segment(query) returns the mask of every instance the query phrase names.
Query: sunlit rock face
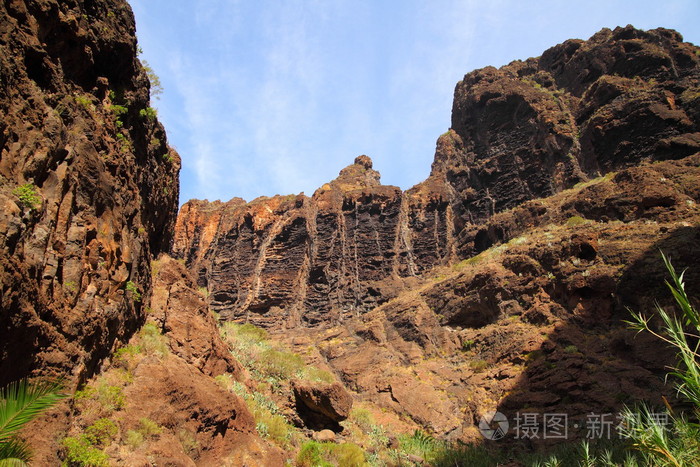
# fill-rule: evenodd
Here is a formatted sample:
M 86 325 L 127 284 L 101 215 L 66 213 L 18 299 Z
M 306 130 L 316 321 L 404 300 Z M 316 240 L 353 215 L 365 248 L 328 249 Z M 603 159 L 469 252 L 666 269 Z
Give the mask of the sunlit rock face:
M 295 195 L 256 199 L 249 203 L 236 199 L 227 203 L 192 200 L 182 207 L 176 228 L 174 253 L 192 265 L 199 277 L 200 285 L 209 287 L 211 307 L 227 319 L 242 319 L 263 325 L 288 327 L 336 322 L 369 310 L 395 296 L 406 281 L 435 265 L 448 262 L 451 256 L 449 207 L 443 194 L 428 191 L 403 193 L 398 187 L 382 185 L 369 157 L 362 155 L 340 172 L 339 177 L 318 189 L 313 196 Z
M 0 229 L 0 385 L 30 374 L 71 374 L 79 380 L 91 375 L 119 341 L 125 341 L 143 322 L 149 301 L 150 261 L 158 252 L 169 251 L 177 211 L 180 159 L 168 146 L 164 128 L 149 111 L 149 82 L 138 59 L 133 13 L 126 2 L 107 0 L 94 1 L 20 0 L 0 4 Z

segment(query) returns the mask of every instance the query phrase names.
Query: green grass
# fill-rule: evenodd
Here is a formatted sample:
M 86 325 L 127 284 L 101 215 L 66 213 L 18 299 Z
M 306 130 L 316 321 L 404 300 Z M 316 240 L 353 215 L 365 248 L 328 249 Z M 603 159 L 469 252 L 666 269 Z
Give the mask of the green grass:
M 160 357 L 164 357 L 169 353 L 169 349 L 166 338 L 162 335 L 161 331 L 155 323 L 148 323 L 144 325 L 139 333 L 140 339 L 139 350 L 146 355 L 155 355 Z
M 329 372 L 306 364 L 301 356 L 272 345 L 268 341 L 268 335 L 265 330 L 250 324 L 238 324 L 227 322 L 221 326 L 222 337 L 229 345 L 233 354 L 251 373 L 258 380 L 268 382 L 274 386 L 278 386 L 280 382 L 295 379 L 329 383 L 335 381 L 334 376 Z
M 338 444 L 327 442 L 320 443 L 315 441 L 308 441 L 302 445 L 296 458 L 296 465 L 300 467 L 331 467 L 335 466 L 352 467 L 362 467 L 368 465 L 364 451 L 357 445 L 350 443 L 346 443 Z

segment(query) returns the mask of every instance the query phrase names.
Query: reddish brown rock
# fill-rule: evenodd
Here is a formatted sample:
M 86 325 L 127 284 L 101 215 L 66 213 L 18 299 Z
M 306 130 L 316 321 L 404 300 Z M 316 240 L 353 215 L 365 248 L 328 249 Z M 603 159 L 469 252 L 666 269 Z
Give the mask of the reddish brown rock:
M 303 195 L 258 199 L 246 204 L 236 199 L 227 203 L 192 201 L 185 204 L 178 219 L 174 249 L 175 255 L 185 258 L 198 274 L 198 282 L 210 290 L 210 305 L 226 319 L 243 319 L 267 327 L 319 326 L 334 320 L 344 320 L 356 313 L 365 312 L 392 297 L 412 277 L 436 264 L 446 261 L 450 254 L 446 244 L 448 222 L 444 203 L 437 206 L 427 193 L 414 193 L 409 197 L 396 187 L 382 185 L 369 157 L 360 155 L 354 163 L 341 171 L 338 178 L 318 189 L 311 199 Z
M 652 168 L 634 168 L 644 162 L 685 158 L 700 150 L 700 121 L 696 110 L 700 69 L 697 48 L 669 29 L 642 31 L 629 27 L 600 31 L 587 41 L 571 40 L 547 50 L 540 58 L 516 61 L 499 69 L 489 67 L 468 73 L 455 89 L 451 129 L 439 138 L 429 179 L 402 193 L 397 187 L 382 186 L 368 156 L 361 156 L 309 199 L 304 195 L 222 203 L 191 202 L 183 206 L 176 228 L 175 254 L 197 270 L 199 283 L 212 291 L 211 305 L 227 319 L 246 320 L 270 328 L 321 327 L 350 319 L 390 300 L 415 277 L 437 266 L 468 258 L 552 216 L 536 199 L 551 196 L 615 170 L 632 169 L 616 176 L 612 184 L 593 184 L 587 197 L 580 197 L 559 214 L 586 218 L 628 220 L 675 215 L 671 207 L 697 196 L 655 179 L 660 172 Z M 516 209 L 519 216 L 506 227 L 490 220 Z M 679 181 L 684 189 L 695 190 L 693 181 Z
M 91 376 L 117 343 L 126 341 L 143 322 L 149 301 L 150 263 L 152 256 L 169 249 L 178 201 L 180 157 L 168 147 L 164 130 L 156 118 L 144 118 L 140 112 L 150 107 L 148 76 L 137 58 L 134 18 L 127 2 L 112 0 L 90 2 L 44 0 L 3 2 L 0 10 L 0 182 L 0 386 L 29 374 L 71 375 L 71 382 Z M 142 297 L 125 290 L 129 283 Z
M 172 352 L 208 376 L 215 376 L 225 373 L 240 377 L 243 368 L 232 356 L 228 347 L 221 338 L 216 320 L 210 312 L 202 295 L 196 290 L 195 285 L 189 273 L 183 264 L 163 254 L 154 264 L 155 275 L 152 285 L 152 297 L 150 318 L 154 320 L 168 339 Z
M 353 401 L 352 397 L 340 383 L 313 383 L 306 381 L 294 381 L 292 387 L 296 401 L 297 411 L 307 426 L 314 428 L 318 427 L 339 428 L 338 422 L 344 420 L 349 416 Z

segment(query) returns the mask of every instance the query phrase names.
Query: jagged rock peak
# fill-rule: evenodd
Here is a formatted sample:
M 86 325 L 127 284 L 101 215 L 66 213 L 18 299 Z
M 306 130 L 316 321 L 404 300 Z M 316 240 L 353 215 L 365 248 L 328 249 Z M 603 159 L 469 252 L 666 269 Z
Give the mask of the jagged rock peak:
M 380 178 L 381 176 L 379 172 L 372 169 L 373 164 L 371 158 L 365 155 L 361 155 L 355 158 L 354 163 L 341 170 L 338 177 L 330 183 L 331 185 L 344 191 L 361 188 L 381 185 Z
M 361 155 L 357 157 L 356 157 L 354 161 L 355 166 L 356 165 L 360 165 L 368 169 L 371 169 L 373 165 L 372 161 L 370 157 L 365 155 Z

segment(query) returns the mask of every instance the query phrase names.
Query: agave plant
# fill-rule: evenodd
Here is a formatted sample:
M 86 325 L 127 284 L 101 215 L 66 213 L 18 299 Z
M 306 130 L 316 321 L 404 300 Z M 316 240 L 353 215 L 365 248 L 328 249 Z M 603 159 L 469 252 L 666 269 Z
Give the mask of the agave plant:
M 60 393 L 61 389 L 60 383 L 50 382 L 31 383 L 25 379 L 11 383 L 6 388 L 0 388 L 0 467 L 13 466 L 26 466 L 31 459 L 32 453 L 27 443 L 19 438 L 18 434 L 22 427 L 51 407 L 66 396 Z

